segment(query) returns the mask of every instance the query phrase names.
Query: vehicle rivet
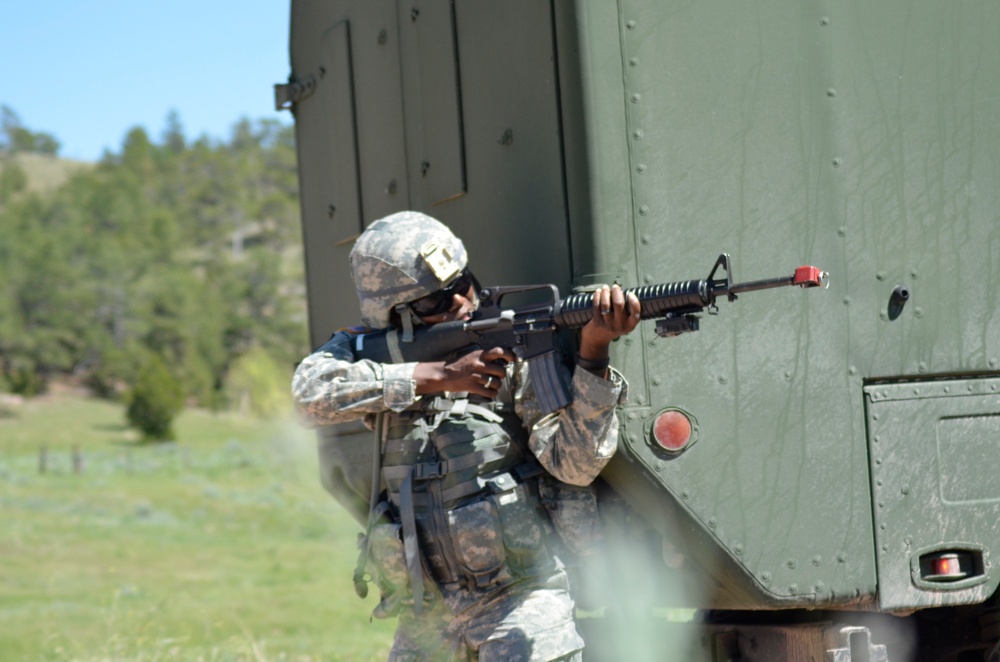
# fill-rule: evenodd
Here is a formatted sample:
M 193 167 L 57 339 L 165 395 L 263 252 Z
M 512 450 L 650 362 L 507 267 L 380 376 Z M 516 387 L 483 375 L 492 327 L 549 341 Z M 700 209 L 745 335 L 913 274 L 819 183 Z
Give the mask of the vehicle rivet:
M 652 283 L 654 279 L 652 275 L 646 274 L 643 279 L 645 283 Z
M 847 230 L 845 226 L 842 226 L 838 228 L 837 232 L 838 236 L 842 237 L 846 237 Z
M 848 370 L 849 375 L 855 375 L 857 371 L 855 367 L 851 366 Z
M 901 489 L 901 494 L 906 495 L 910 494 L 910 487 L 908 486 L 903 486 Z
M 827 89 L 826 93 L 828 97 L 835 97 L 836 93 L 835 89 L 831 88 Z
M 641 95 L 637 93 L 631 95 L 631 99 L 632 103 L 639 103 L 641 100 Z
M 660 385 L 662 380 L 658 377 L 654 377 L 652 381 L 653 384 L 656 385 Z
M 846 555 L 842 553 L 838 553 L 837 556 L 837 561 L 840 563 L 844 563 L 846 560 Z
M 817 567 L 821 564 L 822 560 L 821 556 L 817 555 L 812 560 L 812 564 Z
M 876 274 L 876 279 L 880 281 L 886 280 L 885 279 L 886 275 L 885 273 L 881 271 Z
M 927 368 L 926 364 L 924 362 L 920 362 L 918 365 L 918 372 L 922 373 L 926 372 Z
M 788 592 L 790 595 L 794 595 L 798 592 L 798 588 L 797 584 L 792 583 L 788 588 Z
M 651 239 L 649 235 L 643 235 L 642 234 L 641 241 L 644 245 L 647 245 L 651 243 Z
M 647 215 L 649 211 L 649 207 L 646 205 L 641 205 L 639 209 L 639 213 L 643 216 Z
M 714 528 L 716 526 L 717 522 L 715 517 L 711 517 L 708 521 L 708 524 L 710 528 Z
M 884 483 L 882 479 L 877 480 L 877 486 L 882 486 Z
M 880 437 L 879 435 L 875 435 L 873 438 L 873 440 L 875 443 L 879 443 L 880 441 Z
M 641 163 L 637 165 L 636 170 L 637 173 L 644 173 L 646 169 L 647 165 Z
M 888 319 L 888 314 L 885 312 L 881 312 L 879 316 L 882 321 L 887 321 Z
M 769 583 L 771 579 L 771 576 L 769 572 L 763 572 L 760 576 L 762 583 Z
M 786 563 L 787 567 L 791 569 L 795 569 L 797 567 L 797 563 L 795 559 L 789 559 Z
M 850 297 L 846 296 L 843 299 L 843 303 L 845 306 L 849 306 L 851 302 L 851 301 Z
M 629 62 L 630 66 L 635 67 L 639 64 L 639 59 L 636 57 L 632 57 L 634 58 L 630 58 Z
M 734 549 L 734 553 L 738 556 L 742 554 L 743 550 L 743 548 L 741 544 L 736 544 L 733 549 Z
M 635 140 L 641 140 L 643 136 L 644 135 L 642 129 L 638 129 L 634 131 L 633 136 Z
M 838 158 L 833 159 L 832 164 L 833 168 L 838 168 L 842 163 L 842 159 L 838 157 Z
M 814 587 L 815 592 L 820 593 L 822 593 L 825 587 L 825 586 L 822 581 L 817 581 Z
M 626 27 L 631 30 L 636 28 L 637 24 L 635 20 L 630 20 L 626 22 Z
M 820 25 L 825 27 L 829 25 L 831 20 L 827 17 L 822 17 L 820 20 Z
M 681 492 L 682 498 L 688 499 L 690 495 L 689 491 L 685 489 Z
M 726 376 L 719 376 L 718 380 L 720 384 L 726 384 L 728 381 Z
M 885 523 L 880 524 L 880 530 L 885 530 L 887 526 Z

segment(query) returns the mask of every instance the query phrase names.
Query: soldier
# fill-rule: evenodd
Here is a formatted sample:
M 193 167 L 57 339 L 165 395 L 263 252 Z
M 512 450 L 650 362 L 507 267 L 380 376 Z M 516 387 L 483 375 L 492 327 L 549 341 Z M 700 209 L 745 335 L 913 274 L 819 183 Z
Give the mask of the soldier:
M 362 590 L 370 573 L 382 596 L 375 617 L 399 617 L 390 660 L 580 660 L 583 642 L 576 630 L 566 571 L 553 550 L 553 529 L 572 547 L 592 533 L 597 506 L 590 485 L 616 451 L 618 427 L 614 409 L 625 401 L 626 383 L 608 364 L 609 343 L 634 329 L 639 321 L 639 301 L 616 286 L 595 292 L 593 320 L 582 328 L 575 368 L 563 376 L 571 386 L 572 403 L 548 416 L 540 411 L 527 364 L 506 348 L 478 350 L 433 362 L 382 364 L 353 358 L 351 347 L 357 335 L 392 325 L 401 329 L 470 318 L 477 308 L 479 285 L 469 269 L 463 244 L 445 225 L 422 213 L 406 211 L 375 221 L 358 239 L 350 255 L 351 268 L 365 326 L 340 331 L 299 365 L 291 385 L 297 406 L 308 425 L 326 425 L 362 418 L 375 432 L 378 449 L 370 517 L 355 582 Z M 573 521 L 580 512 L 587 516 L 584 522 Z

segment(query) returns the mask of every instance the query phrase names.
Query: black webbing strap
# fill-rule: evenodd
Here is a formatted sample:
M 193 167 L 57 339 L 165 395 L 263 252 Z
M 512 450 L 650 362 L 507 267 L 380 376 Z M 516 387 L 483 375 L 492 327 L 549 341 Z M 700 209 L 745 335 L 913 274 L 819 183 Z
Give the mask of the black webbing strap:
M 403 536 L 404 555 L 409 574 L 412 594 L 414 599 L 414 614 L 418 616 L 422 614 L 423 608 L 423 593 L 424 589 L 413 501 L 412 482 L 412 470 L 404 478 L 400 491 L 400 512 Z

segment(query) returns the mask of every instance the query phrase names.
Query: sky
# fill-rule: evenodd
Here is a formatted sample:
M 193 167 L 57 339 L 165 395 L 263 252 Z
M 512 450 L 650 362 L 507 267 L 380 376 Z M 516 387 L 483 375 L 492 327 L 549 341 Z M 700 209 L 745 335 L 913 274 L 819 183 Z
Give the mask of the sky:
M 185 135 L 190 141 L 204 135 L 217 140 L 227 140 L 235 123 L 243 117 L 253 120 L 272 118 L 291 125 L 291 113 L 274 111 L 273 84 L 286 82 L 290 71 L 288 47 L 290 0 L 173 0 L 166 2 L 135 0 L 0 0 L 0 102 L 14 111 L 28 130 L 52 134 L 60 143 L 59 157 L 85 161 L 98 161 L 106 150 L 118 153 L 128 130 L 140 125 L 156 143 L 162 138 L 169 112 L 177 111 Z

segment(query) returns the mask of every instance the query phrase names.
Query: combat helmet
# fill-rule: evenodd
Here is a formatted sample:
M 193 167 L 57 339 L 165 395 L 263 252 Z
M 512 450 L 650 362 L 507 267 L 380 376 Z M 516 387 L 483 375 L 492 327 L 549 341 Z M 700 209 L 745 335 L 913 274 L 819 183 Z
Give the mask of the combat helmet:
M 391 311 L 399 305 L 410 302 L 437 291 L 455 279 L 467 265 L 467 256 L 463 243 L 443 224 L 430 216 L 414 211 L 402 211 L 375 221 L 358 238 L 350 254 L 352 276 L 360 302 L 362 323 L 370 328 L 382 328 L 390 325 Z M 411 317 L 406 313 L 402 322 L 408 326 Z

